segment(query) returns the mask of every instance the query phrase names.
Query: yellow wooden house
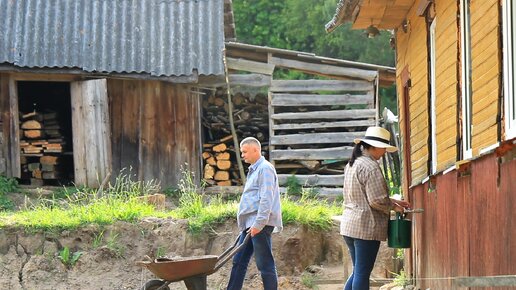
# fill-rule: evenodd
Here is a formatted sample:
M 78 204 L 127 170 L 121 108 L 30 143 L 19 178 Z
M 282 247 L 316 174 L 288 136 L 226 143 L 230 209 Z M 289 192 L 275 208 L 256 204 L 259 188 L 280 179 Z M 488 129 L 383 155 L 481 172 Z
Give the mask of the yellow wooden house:
M 516 269 L 516 122 L 515 72 L 516 64 L 516 2 L 509 0 L 340 0 L 334 18 L 325 26 L 329 33 L 345 22 L 351 22 L 354 29 L 365 29 L 372 38 L 378 29 L 392 32 L 391 43 L 396 53 L 397 89 L 403 162 L 403 194 L 416 207 L 424 208 L 424 214 L 413 216 L 412 248 L 407 253 L 405 267 L 413 279 L 413 284 L 422 289 L 453 289 L 461 287 L 481 287 L 502 286 L 496 289 L 514 289 Z

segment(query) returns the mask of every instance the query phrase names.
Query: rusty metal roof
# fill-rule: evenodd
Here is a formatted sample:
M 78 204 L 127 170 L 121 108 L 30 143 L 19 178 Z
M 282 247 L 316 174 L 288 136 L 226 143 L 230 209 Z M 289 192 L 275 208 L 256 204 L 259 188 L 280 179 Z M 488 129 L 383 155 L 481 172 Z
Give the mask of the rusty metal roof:
M 73 68 L 89 72 L 112 73 L 138 73 L 153 76 L 189 76 L 193 74 L 206 75 L 224 75 L 222 56 L 224 45 L 224 0 L 14 0 L 0 0 L 0 63 L 8 64 L 23 68 Z

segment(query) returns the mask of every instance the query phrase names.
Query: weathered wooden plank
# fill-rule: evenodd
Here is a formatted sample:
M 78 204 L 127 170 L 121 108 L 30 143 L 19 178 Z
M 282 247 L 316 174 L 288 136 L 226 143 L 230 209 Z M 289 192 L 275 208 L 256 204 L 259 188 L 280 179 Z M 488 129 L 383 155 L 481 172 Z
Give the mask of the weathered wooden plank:
M 330 187 L 313 187 L 314 191 L 317 192 L 317 196 L 323 198 L 334 199 L 337 197 L 342 195 L 343 188 L 341 187 L 334 187 L 336 188 Z M 280 187 L 280 192 L 282 193 L 286 193 L 287 191 L 287 187 Z
M 306 112 L 294 113 L 279 113 L 270 115 L 270 118 L 274 120 L 288 120 L 311 119 L 365 119 L 374 118 L 376 113 L 374 109 L 364 109 L 358 110 L 343 110 L 321 111 Z
M 316 160 L 339 159 L 346 160 L 350 158 L 353 148 L 348 146 L 344 146 L 340 147 L 326 148 L 317 149 L 319 148 L 302 149 L 280 150 L 271 150 L 270 155 L 270 159 L 277 160 Z
M 275 57 L 271 57 L 269 62 L 279 67 L 289 68 L 294 69 L 310 72 L 314 72 L 318 74 L 330 75 L 339 76 L 345 76 L 364 79 L 370 81 L 374 80 L 378 74 L 376 71 L 345 67 L 340 67 L 331 65 L 317 64 L 294 60 L 286 59 Z
M 316 133 L 298 134 L 282 135 L 272 136 L 270 139 L 270 144 L 275 145 L 307 144 L 316 144 L 339 143 L 351 143 L 356 138 L 363 137 L 365 132 L 337 132 L 335 133 Z
M 74 160 L 76 185 L 86 185 L 90 187 L 98 187 L 111 170 L 111 163 L 110 126 L 108 109 L 107 90 L 107 81 L 104 79 L 79 82 L 72 82 L 71 86 L 72 100 L 72 115 Z
M 9 80 L 9 112 L 10 119 L 8 123 L 10 128 L 9 143 L 9 148 L 10 168 L 11 177 L 21 177 L 21 171 L 19 143 L 20 142 L 19 125 L 19 119 L 18 98 L 17 89 L 15 80 L 11 77 Z
M 270 86 L 272 79 L 271 75 L 257 74 L 229 74 L 229 82 L 231 86 L 238 85 L 253 87 L 257 87 Z M 204 78 L 198 85 L 205 87 L 217 87 L 226 86 L 225 78 L 219 77 L 221 78 Z
M 272 125 L 272 130 L 293 130 L 306 129 L 329 128 L 338 128 L 361 127 L 365 127 L 374 126 L 375 122 L 376 121 L 372 120 L 354 120 L 346 121 L 328 122 L 306 123 L 292 123 Z
M 270 75 L 273 73 L 275 66 L 272 64 L 265 63 L 241 59 L 232 58 L 228 57 L 227 62 L 228 68 L 234 70 L 238 70 L 250 72 L 263 74 Z
M 273 92 L 288 92 L 311 91 L 369 91 L 373 90 L 373 84 L 367 81 L 353 80 L 273 80 L 271 84 L 270 91 Z
M 311 106 L 334 105 L 341 105 L 362 104 L 373 105 L 373 96 L 372 92 L 364 95 L 353 95 L 349 94 L 339 95 L 331 95 L 309 94 L 272 94 L 272 106 Z
M 301 186 L 343 186 L 344 174 L 338 175 L 320 175 L 316 174 L 312 175 L 300 175 L 282 174 L 278 174 L 278 180 L 280 185 L 286 185 L 288 177 L 295 176 Z

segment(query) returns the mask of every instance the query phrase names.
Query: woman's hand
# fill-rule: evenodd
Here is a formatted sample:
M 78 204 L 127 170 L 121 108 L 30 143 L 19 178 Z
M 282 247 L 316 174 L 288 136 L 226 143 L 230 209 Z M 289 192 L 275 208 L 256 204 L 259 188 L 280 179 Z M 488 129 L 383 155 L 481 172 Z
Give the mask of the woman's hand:
M 391 201 L 393 205 L 393 210 L 397 212 L 403 213 L 405 208 L 406 209 L 410 208 L 410 203 L 406 201 L 393 199 L 391 197 Z

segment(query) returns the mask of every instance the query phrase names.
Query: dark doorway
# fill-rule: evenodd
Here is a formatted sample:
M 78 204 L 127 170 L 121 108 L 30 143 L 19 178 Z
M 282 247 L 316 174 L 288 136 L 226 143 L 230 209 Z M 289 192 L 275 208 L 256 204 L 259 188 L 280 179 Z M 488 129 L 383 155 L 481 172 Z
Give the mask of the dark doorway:
M 71 111 L 70 83 L 64 82 L 19 81 L 17 85 L 18 91 L 18 102 L 20 121 L 20 128 L 21 184 L 42 185 L 70 185 L 74 180 L 74 176 Z

